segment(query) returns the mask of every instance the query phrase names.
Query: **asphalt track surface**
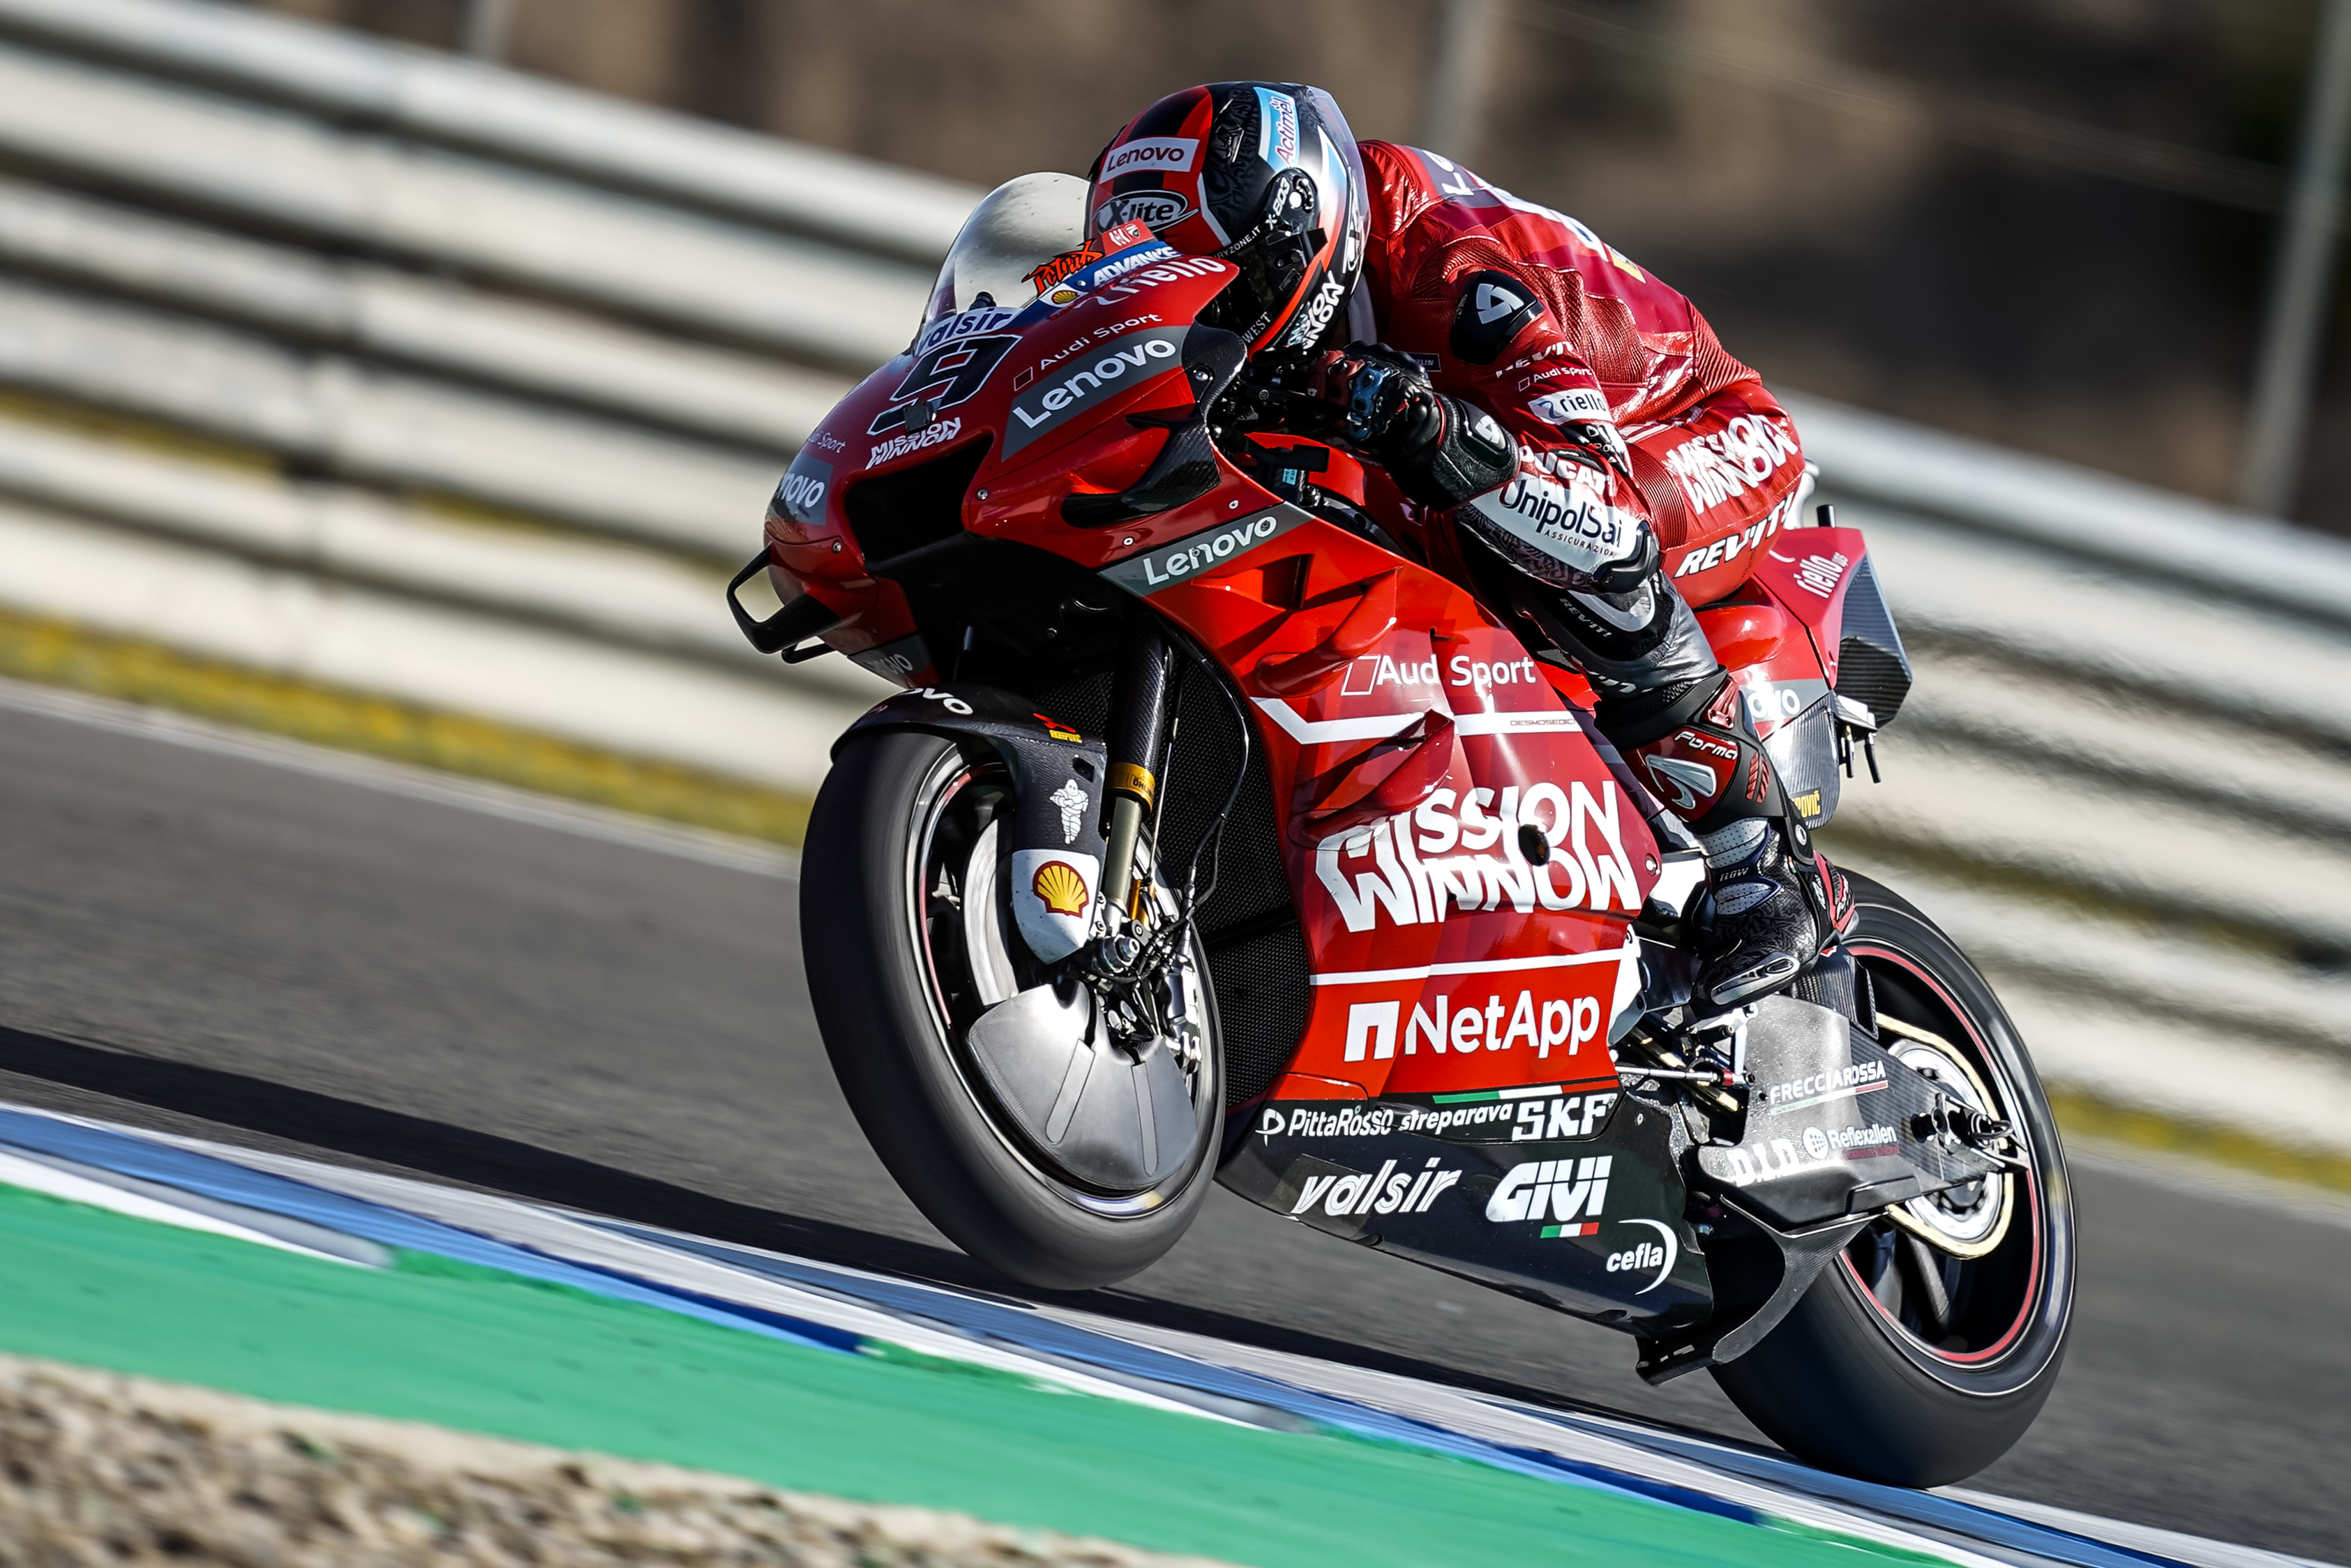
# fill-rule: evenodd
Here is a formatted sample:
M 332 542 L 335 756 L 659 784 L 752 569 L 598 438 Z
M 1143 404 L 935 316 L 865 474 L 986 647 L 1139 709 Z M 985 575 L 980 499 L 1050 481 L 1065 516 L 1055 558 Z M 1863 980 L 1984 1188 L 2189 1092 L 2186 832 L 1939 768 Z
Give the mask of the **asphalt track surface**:
M 799 972 L 795 882 L 0 706 L 0 1099 L 458 1183 L 983 1291 L 1011 1288 L 948 1247 L 902 1197 L 864 1145 L 829 1075 Z M 2076 1170 L 2084 1270 L 2071 1355 L 2052 1404 L 2023 1444 L 1971 1484 L 1984 1490 L 2335 1562 L 2350 1562 L 2351 1228 L 2087 1165 Z M 1703 1375 L 1650 1391 L 1633 1376 L 1628 1340 L 1290 1225 L 1219 1190 L 1175 1253 L 1121 1288 L 1061 1299 L 1112 1316 L 1763 1442 Z

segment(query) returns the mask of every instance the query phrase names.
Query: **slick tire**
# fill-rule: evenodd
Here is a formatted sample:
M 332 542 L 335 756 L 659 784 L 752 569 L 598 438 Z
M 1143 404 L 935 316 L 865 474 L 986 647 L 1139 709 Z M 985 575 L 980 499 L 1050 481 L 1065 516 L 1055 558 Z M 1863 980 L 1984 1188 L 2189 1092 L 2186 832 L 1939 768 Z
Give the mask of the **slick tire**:
M 1861 1239 L 1830 1263 L 1787 1318 L 1744 1357 L 1711 1370 L 1719 1386 L 1759 1428 L 1795 1456 L 1826 1469 L 1886 1484 L 1924 1489 L 1962 1480 L 2001 1457 L 2032 1425 L 2053 1389 L 2065 1348 L 2076 1266 L 2070 1186 L 2048 1101 L 2016 1031 L 1988 984 L 1946 935 L 1908 902 L 1869 878 L 1850 876 L 1860 918 L 1847 946 L 1871 975 L 1881 1013 L 1950 1030 L 1994 1087 L 2005 1116 L 2026 1130 L 2032 1176 L 2013 1177 L 2011 1218 L 1999 1248 L 1975 1263 L 1934 1260 L 1959 1280 L 1949 1301 L 1952 1321 L 1966 1329 L 1939 1340 L 1905 1325 L 1865 1280 L 1868 1243 Z M 1897 1235 L 1886 1247 L 1912 1245 Z M 1973 1302 L 1969 1321 L 1958 1302 Z
M 1191 1224 L 1211 1185 L 1221 1085 L 1211 1048 L 1196 1160 L 1140 1207 L 1104 1201 L 1064 1185 L 1025 1155 L 992 1119 L 939 1019 L 925 955 L 918 951 L 908 848 L 929 818 L 941 773 L 962 750 L 942 735 L 894 730 L 859 739 L 845 749 L 821 789 L 810 821 L 801 871 L 800 929 L 808 978 L 817 1018 L 840 1085 L 871 1145 L 907 1197 L 954 1244 L 1008 1278 L 1042 1290 L 1083 1290 L 1127 1279 L 1165 1254 Z M 1209 1038 L 1217 1038 L 1211 997 Z

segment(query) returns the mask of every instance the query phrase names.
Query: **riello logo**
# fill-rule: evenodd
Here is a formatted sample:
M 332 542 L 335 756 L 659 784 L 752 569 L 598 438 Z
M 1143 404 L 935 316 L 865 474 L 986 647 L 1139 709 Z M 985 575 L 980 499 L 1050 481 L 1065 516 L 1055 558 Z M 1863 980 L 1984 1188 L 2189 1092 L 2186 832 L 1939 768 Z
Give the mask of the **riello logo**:
M 1579 780 L 1563 789 L 1546 780 L 1525 788 L 1474 789 L 1465 797 L 1441 789 L 1414 810 L 1332 834 L 1315 849 L 1315 873 L 1351 933 L 1370 930 L 1383 917 L 1397 926 L 1442 922 L 1452 912 L 1552 910 L 1640 911 L 1639 889 L 1623 840 L 1619 794 L 1613 781 L 1602 781 L 1598 795 Z M 1541 865 L 1531 864 L 1520 852 L 1519 828 L 1534 825 L 1553 851 Z

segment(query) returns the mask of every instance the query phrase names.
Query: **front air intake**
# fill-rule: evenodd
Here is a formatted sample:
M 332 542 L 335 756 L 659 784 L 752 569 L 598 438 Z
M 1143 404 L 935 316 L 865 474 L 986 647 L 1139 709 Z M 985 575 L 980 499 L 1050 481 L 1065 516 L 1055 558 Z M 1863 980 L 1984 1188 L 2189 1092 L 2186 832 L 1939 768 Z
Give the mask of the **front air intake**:
M 993 438 L 984 438 L 913 467 L 862 480 L 847 488 L 843 502 L 851 529 L 867 563 L 879 563 L 962 533 L 961 507 Z

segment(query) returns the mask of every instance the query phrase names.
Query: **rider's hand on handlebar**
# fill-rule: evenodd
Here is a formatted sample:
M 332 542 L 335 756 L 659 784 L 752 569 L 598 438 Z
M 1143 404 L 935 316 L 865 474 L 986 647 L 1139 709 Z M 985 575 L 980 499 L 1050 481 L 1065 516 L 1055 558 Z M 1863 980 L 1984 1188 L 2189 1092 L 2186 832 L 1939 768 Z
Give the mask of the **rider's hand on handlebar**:
M 1425 371 L 1406 355 L 1383 345 L 1354 342 L 1343 350 L 1326 351 L 1312 363 L 1307 384 L 1309 399 L 1332 437 L 1380 461 L 1400 451 L 1416 451 L 1427 445 L 1443 424 L 1442 408 Z

